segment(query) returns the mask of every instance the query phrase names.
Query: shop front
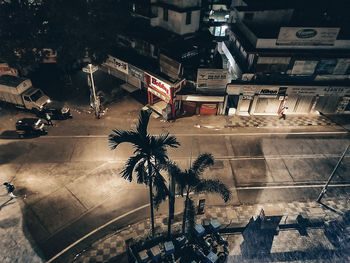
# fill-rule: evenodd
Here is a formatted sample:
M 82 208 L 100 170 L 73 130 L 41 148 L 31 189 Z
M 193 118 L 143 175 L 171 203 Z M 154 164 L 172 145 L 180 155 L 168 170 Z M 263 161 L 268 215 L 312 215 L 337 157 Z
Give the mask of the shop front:
M 257 115 L 277 115 L 285 98 L 285 89 L 284 89 L 280 87 L 264 87 L 256 89 L 256 94 L 252 103 L 250 114 Z
M 195 94 L 193 95 L 179 95 L 177 99 L 181 100 L 181 105 L 182 114 L 189 115 L 220 115 L 224 114 L 224 110 L 225 96 L 217 96 L 201 95 Z
M 180 104 L 176 99 L 176 93 L 180 91 L 184 87 L 185 83 L 185 79 L 183 79 L 174 83 L 168 80 L 166 80 L 157 76 L 152 75 L 149 73 L 145 72 L 145 78 L 147 89 L 149 106 L 166 120 L 174 120 L 176 117 L 176 111 L 179 110 Z

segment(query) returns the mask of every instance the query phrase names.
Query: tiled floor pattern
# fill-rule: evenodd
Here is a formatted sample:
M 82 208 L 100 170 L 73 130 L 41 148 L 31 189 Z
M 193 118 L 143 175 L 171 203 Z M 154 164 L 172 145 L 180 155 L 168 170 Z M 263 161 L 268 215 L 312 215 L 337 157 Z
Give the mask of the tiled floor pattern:
M 197 215 L 196 219 L 199 224 L 205 219 L 210 220 L 216 218 L 222 225 L 222 227 L 231 227 L 236 224 L 246 225 L 252 216 L 257 216 L 262 208 L 265 210 L 271 209 L 280 210 L 283 215 L 296 215 L 301 214 L 305 217 L 314 218 L 325 220 L 336 218 L 337 214 L 315 202 L 294 202 L 290 203 L 266 204 L 252 205 L 230 206 L 207 206 L 203 215 Z M 134 238 L 143 238 L 150 235 L 150 223 L 147 219 L 146 221 L 138 223 L 96 242 L 79 256 L 75 262 L 85 263 L 92 262 L 107 262 L 117 255 L 126 251 L 125 239 Z M 275 237 L 271 252 L 276 252 L 297 251 L 321 247 L 327 247 L 331 246 L 329 242 L 323 234 L 323 231 L 319 229 L 308 230 L 309 236 L 306 238 L 301 236 L 297 230 L 285 231 L 287 232 L 280 231 L 279 235 Z M 325 200 L 324 204 L 339 212 L 344 212 L 350 208 L 349 200 L 340 199 L 338 200 Z M 241 251 L 239 247 L 243 239 L 239 233 L 230 237 L 230 255 L 239 255 Z M 167 230 L 166 220 L 163 218 L 156 218 L 155 226 L 157 226 L 156 233 L 165 233 Z M 179 216 L 173 227 L 173 231 L 180 231 L 181 227 L 181 216 Z
M 323 116 L 317 115 L 309 115 L 303 116 L 297 115 L 299 116 L 287 116 L 285 120 L 281 119 L 277 116 L 234 116 L 228 117 L 228 127 L 276 127 L 300 126 L 335 126 L 336 124 L 330 120 Z

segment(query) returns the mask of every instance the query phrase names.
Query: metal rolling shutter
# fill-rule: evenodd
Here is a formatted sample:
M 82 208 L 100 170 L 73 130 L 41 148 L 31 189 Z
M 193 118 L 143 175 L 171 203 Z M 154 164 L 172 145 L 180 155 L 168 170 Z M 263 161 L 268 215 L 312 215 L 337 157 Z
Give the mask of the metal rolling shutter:
M 312 102 L 314 97 L 310 96 L 299 96 L 298 101 L 294 110 L 295 113 L 309 113 L 312 106 Z
M 319 97 L 319 98 L 316 105 L 316 110 L 323 113 L 335 113 L 337 109 L 339 102 L 341 99 L 341 97 L 329 96 L 325 96 L 323 97 Z

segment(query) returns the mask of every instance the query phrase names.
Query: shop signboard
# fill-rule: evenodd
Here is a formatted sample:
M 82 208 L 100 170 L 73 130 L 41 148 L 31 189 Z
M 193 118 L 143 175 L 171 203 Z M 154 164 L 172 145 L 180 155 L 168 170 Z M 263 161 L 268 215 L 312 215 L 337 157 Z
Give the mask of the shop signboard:
M 308 87 L 302 86 L 290 86 L 292 87 L 288 87 L 287 94 L 290 95 L 294 94 L 303 95 L 308 96 L 306 95 L 315 96 L 317 95 L 322 96 L 345 96 L 350 95 L 350 87 L 346 87 L 338 86 L 340 87 L 330 86 L 312 86 Z
M 279 91 L 279 87 L 262 87 L 259 92 L 259 97 L 262 98 L 273 98 L 277 97 L 278 91 Z
M 313 74 L 318 63 L 318 61 L 314 61 L 306 60 L 307 61 L 301 60 L 296 60 L 293 67 L 292 72 L 293 75 L 311 75 Z
M 332 74 L 336 65 L 337 65 L 337 59 L 321 59 L 318 64 L 316 69 L 316 73 L 319 74 Z
M 168 57 L 161 53 L 159 57 L 160 71 L 165 74 L 171 78 L 175 80 L 178 79 L 180 73 L 181 67 L 181 63 L 178 62 Z
M 226 89 L 228 71 L 224 69 L 198 69 L 197 74 L 197 90 L 204 91 L 222 91 Z
M 134 66 L 129 64 L 129 75 L 130 75 L 142 81 L 143 83 L 144 81 L 144 71 Z
M 125 62 L 109 55 L 108 54 L 108 59 L 103 63 L 102 64 L 103 66 L 110 67 L 117 70 L 122 72 L 126 74 L 128 74 L 128 63 Z
M 338 59 L 337 64 L 334 69 L 333 72 L 333 74 L 338 75 L 345 75 L 350 74 L 350 58 L 340 58 L 342 59 Z
M 9 67 L 10 66 L 6 63 L 0 63 L 0 76 L 5 75 L 19 76 L 18 75 L 18 71 L 16 69 Z
M 278 38 L 276 44 L 279 45 L 286 45 L 309 46 L 318 46 L 323 45 L 328 46 L 332 46 L 337 38 L 340 28 L 329 28 L 323 27 L 325 28 L 313 27 L 281 27 L 279 33 Z
M 168 103 L 170 102 L 170 98 L 167 96 L 166 96 L 163 94 L 154 89 L 149 87 L 148 90 L 151 93 L 155 95 L 159 98 L 160 98 L 164 101 Z
M 152 89 L 164 95 L 170 100 L 171 96 L 171 86 L 163 81 L 151 75 L 150 76 L 150 81 L 149 85 L 153 88 Z

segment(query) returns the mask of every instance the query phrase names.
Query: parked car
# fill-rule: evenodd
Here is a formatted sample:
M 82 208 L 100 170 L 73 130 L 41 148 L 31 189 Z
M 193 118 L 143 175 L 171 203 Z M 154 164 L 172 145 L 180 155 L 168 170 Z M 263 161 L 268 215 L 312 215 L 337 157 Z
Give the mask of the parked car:
M 16 132 L 18 136 L 18 137 L 23 138 L 27 136 L 35 136 L 46 135 L 47 133 L 46 129 L 44 129 L 44 124 L 40 118 L 25 118 L 18 120 L 16 123 Z
M 45 104 L 41 110 L 37 112 L 37 116 L 41 118 L 45 118 L 46 113 L 49 114 L 52 120 L 61 120 L 65 119 L 72 118 L 72 116 L 70 112 L 70 109 L 62 103 L 55 101 L 53 101 L 50 103 Z

